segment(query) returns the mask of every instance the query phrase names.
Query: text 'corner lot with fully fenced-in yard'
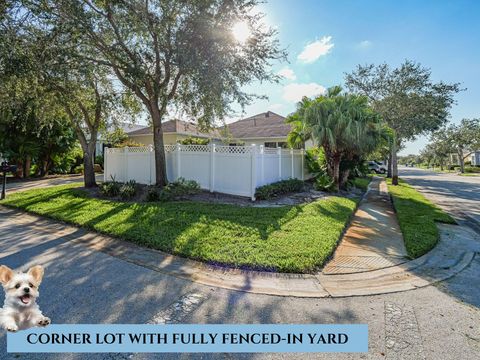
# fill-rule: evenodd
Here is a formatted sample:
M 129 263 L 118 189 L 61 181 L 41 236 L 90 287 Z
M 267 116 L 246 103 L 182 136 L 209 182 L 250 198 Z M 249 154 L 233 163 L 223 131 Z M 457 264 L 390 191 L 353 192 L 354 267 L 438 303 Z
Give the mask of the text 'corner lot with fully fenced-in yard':
M 276 207 L 260 207 L 225 205 L 188 201 L 143 203 L 123 202 L 94 198 L 74 185 L 67 185 L 15 193 L 0 203 L 91 229 L 142 245 L 189 258 L 201 260 L 208 263 L 271 271 L 304 273 L 313 272 L 324 264 L 333 252 L 340 237 L 356 206 L 358 199 L 335 196 L 331 196 L 306 204 Z

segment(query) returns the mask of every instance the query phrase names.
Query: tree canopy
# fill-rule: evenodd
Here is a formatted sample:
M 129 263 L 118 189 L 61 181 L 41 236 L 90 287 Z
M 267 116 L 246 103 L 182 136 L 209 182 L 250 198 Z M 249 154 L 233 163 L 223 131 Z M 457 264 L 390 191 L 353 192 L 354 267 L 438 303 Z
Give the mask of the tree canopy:
M 451 124 L 442 128 L 433 134 L 427 147 L 425 152 L 433 154 L 439 159 L 446 158 L 448 154 L 455 153 L 457 154 L 461 172 L 464 173 L 464 161 L 472 152 L 480 149 L 480 119 L 464 119 L 458 124 Z
M 407 60 L 397 68 L 392 69 L 388 64 L 372 65 L 360 65 L 352 72 L 346 75 L 345 79 L 347 87 L 350 91 L 367 96 L 375 111 L 379 113 L 393 131 L 396 139 L 392 144 L 393 184 L 398 184 L 397 151 L 402 142 L 406 140 L 413 140 L 416 136 L 429 133 L 438 129 L 447 122 L 450 108 L 454 103 L 454 97 L 461 89 L 458 83 L 433 82 L 430 69 L 426 68 L 415 62 Z
M 262 81 L 274 81 L 278 78 L 269 68 L 271 60 L 285 59 L 285 52 L 280 49 L 275 30 L 268 28 L 261 23 L 262 15 L 253 13 L 257 0 L 208 0 L 200 1 L 194 0 L 110 1 L 32 0 L 25 3 L 38 14 L 38 21 L 54 28 L 62 28 L 82 51 L 78 53 L 82 61 L 87 61 L 109 68 L 123 86 L 129 89 L 143 104 L 150 115 L 154 133 L 156 179 L 157 185 L 164 185 L 166 181 L 165 156 L 163 146 L 162 120 L 172 111 L 179 111 L 196 119 L 201 125 L 208 128 L 216 118 L 223 118 L 232 108 L 234 102 L 243 106 L 251 102 L 256 96 L 243 91 L 244 86 L 255 80 Z M 251 35 L 243 42 L 235 38 L 231 28 L 237 23 L 244 23 Z
M 365 96 L 343 93 L 341 87 L 337 86 L 328 89 L 326 94 L 309 101 L 305 99 L 299 104 L 296 115 L 298 121 L 303 121 L 317 144 L 323 147 L 326 158 L 328 171 L 333 180 L 336 189 L 344 185 L 349 175 L 349 167 L 341 172 L 340 165 L 341 161 L 349 162 L 361 157 L 375 149 L 381 138 L 382 132 L 382 120 L 371 108 L 368 104 L 368 100 Z

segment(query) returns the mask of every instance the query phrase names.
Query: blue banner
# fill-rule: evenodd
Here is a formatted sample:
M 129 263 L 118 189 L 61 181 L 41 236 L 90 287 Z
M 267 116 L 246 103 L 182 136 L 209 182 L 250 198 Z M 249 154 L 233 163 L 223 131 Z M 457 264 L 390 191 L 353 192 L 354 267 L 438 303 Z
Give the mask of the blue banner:
M 36 328 L 7 334 L 7 351 L 17 353 L 87 353 L 126 352 L 130 353 L 143 352 L 173 353 L 186 352 L 235 352 L 239 353 L 266 352 L 368 352 L 368 325 L 363 324 L 345 325 L 319 325 L 307 324 L 303 325 L 271 324 L 240 325 L 236 324 L 227 325 L 211 324 L 141 325 L 112 324 L 93 325 L 82 324 L 78 325 L 51 325 L 46 328 Z

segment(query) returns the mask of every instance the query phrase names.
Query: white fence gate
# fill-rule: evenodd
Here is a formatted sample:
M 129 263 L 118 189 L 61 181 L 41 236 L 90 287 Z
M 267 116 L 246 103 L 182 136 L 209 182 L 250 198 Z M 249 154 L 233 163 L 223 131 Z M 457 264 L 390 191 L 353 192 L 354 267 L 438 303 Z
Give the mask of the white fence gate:
M 255 189 L 260 186 L 286 179 L 295 178 L 303 180 L 305 176 L 304 167 L 304 150 L 298 150 L 275 148 L 266 148 L 254 145 L 244 147 L 240 146 L 194 145 L 176 145 L 165 145 L 167 175 L 168 181 L 173 181 L 181 177 L 198 182 L 202 189 L 223 193 L 250 197 L 254 200 Z M 142 147 L 106 148 L 104 156 L 104 180 L 108 182 L 113 176 L 118 181 L 124 182 L 132 179 L 142 184 L 153 184 L 155 180 L 155 164 L 153 146 Z

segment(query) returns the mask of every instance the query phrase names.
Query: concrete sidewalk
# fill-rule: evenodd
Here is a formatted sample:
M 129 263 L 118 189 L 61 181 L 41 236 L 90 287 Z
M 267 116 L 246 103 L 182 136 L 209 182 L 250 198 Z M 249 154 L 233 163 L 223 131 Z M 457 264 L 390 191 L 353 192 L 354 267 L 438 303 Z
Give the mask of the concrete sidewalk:
M 374 177 L 371 182 L 368 191 L 355 214 L 352 223 L 348 229 L 335 252 L 333 259 L 323 268 L 323 274 L 343 274 L 356 273 L 381 269 L 405 263 L 408 259 L 401 231 L 388 193 L 388 189 L 384 178 Z

